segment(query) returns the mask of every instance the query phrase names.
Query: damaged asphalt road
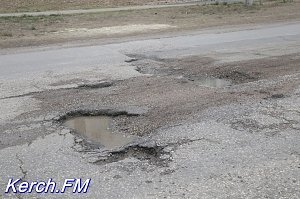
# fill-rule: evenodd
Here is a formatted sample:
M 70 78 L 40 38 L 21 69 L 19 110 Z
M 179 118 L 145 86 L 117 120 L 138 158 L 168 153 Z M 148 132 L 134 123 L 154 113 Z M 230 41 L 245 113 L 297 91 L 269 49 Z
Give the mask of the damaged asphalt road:
M 300 23 L 276 24 L 263 27 L 253 27 L 249 30 L 226 30 L 199 32 L 189 35 L 110 44 L 100 46 L 43 48 L 24 49 L 14 53 L 1 51 L 0 60 L 0 98 L 0 160 L 0 191 L 5 197 L 18 198 L 29 198 L 33 195 L 4 195 L 4 190 L 9 178 L 21 178 L 28 181 L 53 179 L 62 183 L 67 178 L 92 178 L 92 183 L 88 194 L 74 196 L 90 198 L 300 198 Z M 137 137 L 133 142 L 125 146 L 108 150 L 99 144 L 93 143 L 62 124 L 66 119 L 78 116 L 97 116 L 104 115 L 112 118 L 112 128 L 114 132 Z M 75 198 L 70 192 L 59 197 Z M 57 198 L 57 195 L 42 195 L 48 198 Z

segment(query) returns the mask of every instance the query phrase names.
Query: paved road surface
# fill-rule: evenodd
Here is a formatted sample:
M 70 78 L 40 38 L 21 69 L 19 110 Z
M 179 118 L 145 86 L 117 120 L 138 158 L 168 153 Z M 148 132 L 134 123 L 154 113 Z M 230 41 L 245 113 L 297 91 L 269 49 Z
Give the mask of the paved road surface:
M 198 32 L 188 35 L 136 41 L 96 46 L 76 47 L 66 48 L 62 47 L 47 49 L 39 48 L 17 53 L 9 54 L 3 54 L 0 58 L 0 65 L 2 84 L 6 86 L 0 92 L 1 98 L 42 90 L 55 81 L 60 81 L 59 78 L 55 80 L 51 76 L 58 75 L 68 79 L 80 72 L 81 73 L 88 72 L 94 69 L 99 70 L 101 73 L 109 78 L 128 78 L 134 76 L 139 75 L 130 64 L 125 63 L 126 60 L 131 58 L 125 55 L 132 54 L 140 54 L 146 56 L 152 56 L 162 58 L 168 58 L 190 55 L 208 55 L 214 57 L 218 57 L 222 62 L 264 57 L 266 56 L 286 54 L 300 50 L 299 46 L 300 28 L 300 23 L 292 23 L 283 25 L 273 25 L 236 31 L 222 30 L 216 30 L 209 32 Z M 20 85 L 11 92 L 13 85 L 9 83 L 18 83 L 20 80 Z M 31 87 L 34 81 L 38 81 L 38 88 Z M 121 69 L 119 65 L 125 65 Z
M 61 183 L 65 178 L 92 178 L 93 182 L 89 194 L 79 196 L 85 198 L 261 198 L 300 198 L 300 190 L 299 127 L 300 121 L 300 86 L 295 84 L 286 98 L 273 100 L 257 101 L 253 95 L 242 104 L 233 102 L 223 106 L 211 107 L 195 117 L 195 121 L 188 121 L 171 127 L 167 126 L 161 128 L 147 140 L 149 146 L 153 141 L 170 147 L 164 148 L 167 157 L 159 157 L 171 160 L 168 167 L 152 164 L 147 161 L 129 157 L 111 164 L 101 165 L 89 163 L 98 158 L 94 153 L 79 153 L 74 138 L 67 130 L 52 123 L 51 119 L 57 116 L 46 102 L 53 101 L 65 97 L 51 90 L 75 87 L 82 82 L 92 83 L 101 80 L 123 80 L 133 77 L 143 77 L 129 61 L 132 57 L 141 58 L 149 57 L 158 60 L 162 58 L 177 58 L 193 55 L 213 58 L 222 63 L 290 54 L 300 54 L 300 23 L 287 23 L 254 27 L 238 30 L 214 30 L 184 35 L 111 44 L 79 47 L 30 48 L 7 53 L 3 50 L 0 54 L 0 127 L 1 133 L 0 162 L 0 194 L 4 193 L 4 188 L 10 177 L 21 177 L 26 180 L 46 180 L 50 177 Z M 231 93 L 241 90 L 260 88 L 269 85 L 279 85 L 283 82 L 299 82 L 300 74 L 296 73 L 288 76 L 274 77 L 269 80 L 242 84 L 232 88 Z M 113 87 L 106 90 L 95 90 L 100 96 L 108 92 L 124 92 Z M 48 99 L 25 94 L 46 91 L 52 95 L 45 95 Z M 66 97 L 65 108 L 78 101 L 75 95 L 72 99 Z M 59 195 L 59 197 L 74 198 L 73 194 Z M 101 98 L 95 98 L 94 103 L 101 104 Z M 48 198 L 57 198 L 56 194 L 44 196 Z M 225 89 L 216 92 L 227 92 Z M 130 108 L 136 104 L 128 104 Z M 184 145 L 186 139 L 191 140 Z M 30 198 L 27 194 L 22 198 Z

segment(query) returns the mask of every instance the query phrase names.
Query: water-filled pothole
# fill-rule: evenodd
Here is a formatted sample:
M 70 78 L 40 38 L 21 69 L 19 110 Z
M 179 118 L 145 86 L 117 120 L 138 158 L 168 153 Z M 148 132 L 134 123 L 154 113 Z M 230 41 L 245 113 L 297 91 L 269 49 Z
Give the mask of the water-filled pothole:
M 119 133 L 114 133 L 111 128 L 112 124 L 112 118 L 107 116 L 80 116 L 82 117 L 77 117 L 69 119 L 64 122 L 64 125 L 72 129 L 79 134 L 83 136 L 89 140 L 93 142 L 98 143 L 102 145 L 108 149 L 113 149 L 117 148 L 122 147 L 134 141 L 134 137 L 132 136 L 126 136 Z
M 188 80 L 191 81 L 192 81 L 201 86 L 212 87 L 217 88 L 221 88 L 229 86 L 233 85 L 232 84 L 232 82 L 228 80 L 224 79 L 222 79 L 211 77 L 199 77 L 193 78 L 195 77 L 189 77 Z

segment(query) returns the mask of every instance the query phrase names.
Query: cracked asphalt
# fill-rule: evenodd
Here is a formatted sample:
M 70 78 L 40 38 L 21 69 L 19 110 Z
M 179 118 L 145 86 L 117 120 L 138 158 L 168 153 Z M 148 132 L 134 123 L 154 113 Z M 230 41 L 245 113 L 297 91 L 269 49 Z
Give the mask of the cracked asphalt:
M 185 35 L 116 43 L 97 46 L 69 46 L 29 48 L 19 49 L 14 51 L 0 50 L 0 115 L 0 194 L 5 198 L 220 198 L 300 198 L 300 22 L 256 26 L 240 29 L 229 29 L 209 30 Z M 113 117 L 113 130 L 118 133 L 135 135 L 139 138 L 126 146 L 109 150 L 100 145 L 94 144 L 62 125 L 63 119 L 82 115 L 107 115 Z M 23 195 L 3 194 L 9 178 L 20 178 L 27 181 L 52 179 L 61 184 L 67 178 L 92 178 L 92 183 L 88 194 L 63 194 Z M 230 80 L 233 84 L 222 87 L 208 87 L 199 80 L 208 77 Z

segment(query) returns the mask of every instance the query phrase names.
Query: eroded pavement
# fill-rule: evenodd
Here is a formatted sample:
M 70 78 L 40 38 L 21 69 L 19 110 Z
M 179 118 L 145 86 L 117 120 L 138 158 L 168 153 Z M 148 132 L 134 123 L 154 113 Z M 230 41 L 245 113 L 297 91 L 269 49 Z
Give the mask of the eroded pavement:
M 92 184 L 88 194 L 77 195 L 65 194 L 58 197 L 107 198 L 300 198 L 300 192 L 300 63 L 300 23 L 270 25 L 265 27 L 252 27 L 245 30 L 225 30 L 199 32 L 189 35 L 94 46 L 27 49 L 11 53 L 2 52 L 0 59 L 1 66 L 0 141 L 1 174 L 0 187 L 3 194 L 9 178 L 20 178 L 27 181 L 53 179 L 58 182 L 63 182 L 67 178 L 92 178 Z M 76 116 L 92 116 L 104 115 L 113 117 L 113 127 L 114 132 L 135 136 L 136 139 L 124 147 L 109 149 L 85 139 L 63 125 L 65 119 Z M 21 198 L 42 197 L 57 198 L 58 195 L 3 195 L 4 197 Z

